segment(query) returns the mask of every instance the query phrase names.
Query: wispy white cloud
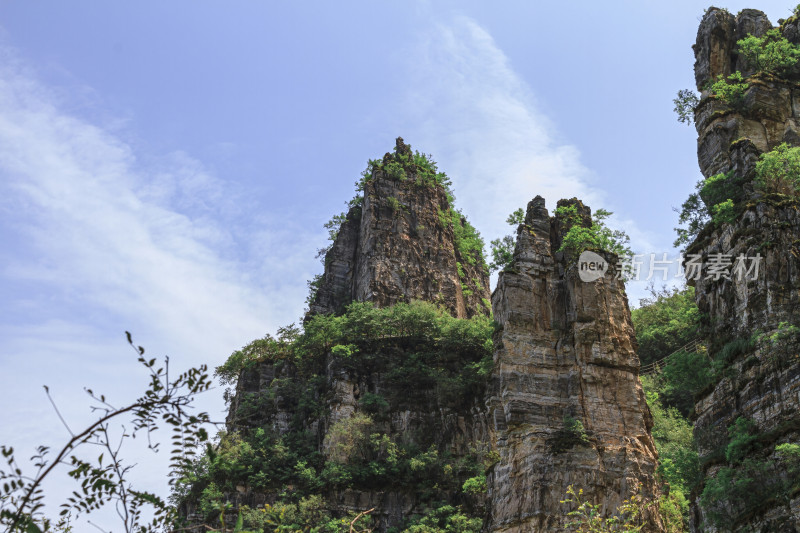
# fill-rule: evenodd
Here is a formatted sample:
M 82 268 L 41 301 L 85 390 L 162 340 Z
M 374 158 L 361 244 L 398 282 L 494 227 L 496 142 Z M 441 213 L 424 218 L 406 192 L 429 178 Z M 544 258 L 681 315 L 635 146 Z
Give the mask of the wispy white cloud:
M 23 456 L 39 443 L 57 444 L 61 433 L 40 386 L 46 383 L 60 400 L 61 410 L 78 425 L 90 417 L 82 386 L 90 386 L 107 394 L 115 402 L 132 401 L 147 383 L 124 340 L 123 330 L 131 330 L 153 355 L 169 354 L 175 369 L 207 363 L 213 368 L 235 349 L 301 315 L 306 280 L 319 267 L 313 257 L 319 234 L 259 211 L 257 202 L 233 183 L 211 174 L 200 161 L 183 152 L 156 156 L 138 153 L 118 129 L 112 132 L 71 109 L 67 96 L 44 85 L 14 53 L 4 48 L 0 54 L 0 164 L 0 292 L 4 299 L 0 312 L 0 389 L 25 409 L 0 412 L 1 441 L 17 444 Z M 144 459 L 143 477 L 164 487 L 165 460 Z M 199 406 L 221 419 L 222 395 L 217 391 L 203 399 Z
M 407 66 L 413 77 L 412 87 L 401 107 L 408 117 L 405 131 L 411 131 L 408 141 L 433 153 L 454 181 L 458 203 L 487 240 L 508 233 L 510 229 L 504 222 L 507 215 L 537 195 L 544 196 L 551 210 L 559 199 L 577 197 L 592 207 L 608 207 L 604 191 L 595 185 L 598 177 L 582 163 L 579 148 L 562 141 L 551 117 L 541 110 L 531 89 L 515 71 L 509 60 L 489 33 L 472 19 L 460 15 L 449 23 L 432 25 L 417 49 L 408 54 L 414 61 Z M 650 239 L 631 222 L 611 219 L 611 225 L 624 228 L 631 234 L 635 248 L 650 250 Z
M 277 284 L 269 286 L 254 280 L 253 271 L 241 265 L 265 263 L 286 273 L 306 262 L 299 257 L 287 257 L 286 250 L 250 250 L 262 257 L 245 257 L 235 248 L 236 240 L 283 224 L 261 218 L 262 228 L 252 226 L 254 218 L 236 211 L 237 188 L 210 175 L 198 161 L 183 153 L 168 154 L 156 167 L 140 163 L 132 149 L 117 137 L 59 109 L 44 88 L 18 69 L 5 67 L 0 84 L 0 169 L 2 173 L 3 221 L 13 225 L 27 244 L 25 256 L 8 256 L 3 273 L 7 283 L 16 281 L 46 284 L 58 294 L 68 294 L 134 323 L 147 322 L 159 336 L 169 337 L 188 350 L 199 348 L 229 349 L 237 343 L 280 323 L 279 312 L 269 290 L 286 290 Z M 307 233 L 300 228 L 294 239 L 302 240 Z M 302 293 L 294 300 L 302 304 Z

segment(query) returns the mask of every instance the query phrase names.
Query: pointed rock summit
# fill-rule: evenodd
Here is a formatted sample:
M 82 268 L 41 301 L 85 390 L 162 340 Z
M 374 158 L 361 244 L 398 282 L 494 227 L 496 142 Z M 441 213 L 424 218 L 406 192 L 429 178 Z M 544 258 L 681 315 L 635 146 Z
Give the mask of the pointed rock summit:
M 479 313 L 489 315 L 489 275 L 481 254 L 483 244 L 477 245 L 474 236 L 478 234 L 460 214 L 452 209 L 452 197 L 448 192 L 446 178 L 426 156 L 414 153 L 402 138 L 397 138 L 394 152 L 386 154 L 381 161 L 372 162 L 370 172 L 363 183 L 363 199 L 348 212 L 331 247 L 325 256 L 325 269 L 320 286 L 310 306 L 311 314 L 339 313 L 351 301 L 369 301 L 380 307 L 387 307 L 399 302 L 421 300 L 443 305 L 454 317 L 465 318 Z
M 652 420 L 638 376 L 639 362 L 623 280 L 617 279 L 616 256 L 604 254 L 610 265 L 604 276 L 592 282 L 580 281 L 577 265 L 558 250 L 570 223 L 561 217 L 549 217 L 543 197 L 537 196 L 528 204 L 525 221 L 518 228 L 513 262 L 499 274 L 498 284 L 492 296 L 494 318 L 501 329 L 495 338 L 494 372 L 487 403 L 499 459 L 489 480 L 491 507 L 490 531 L 510 533 L 562 531 L 569 518 L 563 501 L 570 485 L 583 490 L 585 499 L 600 506 L 603 512 L 612 513 L 622 501 L 640 492 L 647 497 L 657 494 L 655 475 L 657 455 L 650 432 Z M 558 207 L 575 206 L 581 225 L 591 225 L 591 210 L 576 199 L 559 201 Z M 657 517 L 652 516 L 648 531 L 662 531 Z

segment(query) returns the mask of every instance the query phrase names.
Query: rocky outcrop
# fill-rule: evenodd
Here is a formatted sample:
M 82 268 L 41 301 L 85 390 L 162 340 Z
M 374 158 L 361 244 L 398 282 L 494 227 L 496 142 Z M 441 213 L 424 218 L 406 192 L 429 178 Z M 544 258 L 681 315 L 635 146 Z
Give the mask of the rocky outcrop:
M 382 163 L 374 168 L 370 179 L 365 181 L 361 205 L 351 208 L 332 246 L 325 256 L 325 270 L 319 290 L 309 308 L 312 314 L 339 313 L 351 301 L 372 301 L 379 307 L 387 307 L 399 302 L 422 300 L 444 305 L 454 317 L 469 317 L 478 313 L 489 314 L 489 282 L 487 269 L 479 255 L 464 251 L 448 217 L 451 207 L 446 190 L 441 184 L 422 179 L 418 167 L 407 162 L 414 159 L 411 148 L 398 138 L 394 154 L 387 152 Z M 393 163 L 400 170 L 394 173 L 390 170 Z
M 771 332 L 783 322 L 794 323 L 800 309 L 800 214 L 797 201 L 775 195 L 766 195 L 748 202 L 746 209 L 734 223 L 701 235 L 686 251 L 687 255 L 699 268 L 689 265 L 687 273 L 694 288 L 699 309 L 706 317 L 706 329 L 709 335 L 718 340 L 747 337 L 756 332 Z M 708 273 L 712 261 L 725 265 L 725 270 L 718 275 Z
M 450 503 L 482 517 L 486 496 L 464 494 L 460 488 L 489 450 L 489 427 L 484 406 L 485 380 L 466 392 L 462 369 L 488 353 L 488 347 L 466 355 L 456 347 L 441 348 L 435 339 L 397 336 L 357 339 L 360 364 L 329 351 L 302 369 L 292 361 L 266 361 L 251 365 L 239 374 L 235 392 L 229 397 L 228 431 L 246 433 L 258 427 L 282 437 L 304 435 L 317 457 L 328 461 L 335 450 L 335 428 L 369 416 L 369 435 L 383 435 L 403 453 L 428 453 L 451 460 L 449 478 L 432 480 L 422 493 L 402 480 L 384 480 L 384 484 L 353 483 L 345 488 L 326 489 L 324 496 L 328 508 L 336 517 L 370 510 L 376 533 L 403 526 L 413 514 L 425 514 L 433 503 Z M 387 308 L 402 302 L 425 301 L 444 308 L 456 319 L 490 315 L 489 275 L 480 247 L 473 246 L 480 236 L 454 208 L 443 176 L 398 137 L 394 151 L 372 165 L 371 173 L 363 182 L 363 192 L 347 212 L 324 259 L 325 269 L 306 318 L 306 328 L 314 315 L 341 314 L 351 302 L 371 302 L 376 308 Z M 239 494 L 229 495 L 233 504 L 257 505 L 276 502 L 277 494 L 244 488 Z M 381 409 L 372 411 L 363 401 L 368 397 L 381 401 Z M 418 371 L 405 365 L 416 358 L 422 361 Z M 422 471 L 413 474 L 422 479 L 435 474 Z M 432 353 L 444 361 L 433 368 Z M 474 237 L 472 246 L 462 241 Z
M 649 498 L 657 494 L 655 475 L 657 455 L 650 433 L 652 421 L 638 377 L 639 362 L 636 352 L 635 339 L 623 282 L 616 277 L 615 256 L 603 255 L 609 266 L 605 275 L 592 282 L 580 281 L 577 264 L 558 250 L 568 226 L 563 219 L 549 217 L 542 197 L 537 197 L 528 204 L 525 223 L 519 226 L 513 263 L 500 274 L 492 299 L 495 320 L 501 329 L 496 336 L 495 366 L 487 404 L 494 429 L 493 441 L 500 458 L 490 479 L 491 531 L 509 533 L 562 531 L 568 509 L 562 503 L 570 485 L 583 490 L 587 500 L 600 505 L 604 513 L 612 513 L 621 501 L 639 492 Z M 576 205 L 585 225 L 590 224 L 590 210 L 575 198 L 557 205 Z M 660 531 L 659 519 L 652 515 L 649 530 Z
M 710 354 L 718 368 L 712 383 L 697 397 L 695 431 L 704 483 L 693 495 L 692 531 L 797 531 L 800 527 L 800 497 L 779 487 L 787 485 L 787 470 L 775 452 L 776 444 L 800 441 L 800 361 L 797 357 L 800 292 L 800 213 L 796 200 L 785 196 L 764 194 L 753 188 L 752 180 L 758 156 L 784 142 L 799 146 L 800 89 L 796 88 L 796 73 L 780 78 L 759 74 L 751 77 L 744 100 L 734 109 L 704 93 L 696 112 L 699 166 L 706 177 L 731 170 L 743 185 L 740 214 L 732 224 L 709 225 L 686 250 L 686 257 L 702 267 L 697 274 L 686 264 L 689 283 L 695 286 L 697 302 L 704 320 Z M 714 8 L 708 10 L 697 33 L 695 73 L 699 89 L 703 90 L 708 81 L 736 70 L 752 75 L 752 70 L 735 51 L 735 42 L 749 34 L 762 35 L 772 27 L 763 12 L 746 9 L 736 16 Z M 731 438 L 729 430 L 740 417 L 752 424 L 751 432 L 755 439 L 743 460 L 732 460 L 724 455 Z M 723 471 L 739 483 L 739 495 L 733 481 L 727 482 L 723 498 L 701 498 L 704 487 L 716 480 Z M 795 43 L 800 42 L 797 16 L 781 25 L 782 34 Z M 713 263 L 728 265 L 721 274 L 709 273 L 708 266 Z
M 226 422 L 230 431 L 262 427 L 285 434 L 299 425 L 312 437 L 322 455 L 330 455 L 331 430 L 337 423 L 368 413 L 372 417 L 371 432 L 389 436 L 392 441 L 423 451 L 428 450 L 450 457 L 453 465 L 486 457 L 490 444 L 490 429 L 483 402 L 483 390 L 468 398 L 455 398 L 429 384 L 397 379 L 392 373 L 400 361 L 414 356 L 417 351 L 434 349 L 423 344 L 407 344 L 402 348 L 393 340 L 374 347 L 375 365 L 356 369 L 333 357 L 328 356 L 322 379 L 309 380 L 297 372 L 292 364 L 260 363 L 241 373 Z M 371 510 L 375 532 L 384 532 L 390 528 L 401 528 L 413 514 L 425 514 L 430 508 L 431 500 L 466 506 L 481 516 L 486 503 L 485 496 L 476 495 L 467 500 L 456 498 L 453 487 L 427 487 L 427 493 L 417 492 L 408 487 L 387 484 L 381 487 L 356 487 L 330 491 L 325 494 L 330 509 L 338 515 Z M 276 501 L 276 493 L 262 493 L 243 488 L 240 492 L 229 496 L 234 506 L 245 505 L 255 507 Z M 305 413 L 296 393 L 303 390 L 320 399 L 321 412 Z M 381 413 L 369 412 L 361 401 L 367 394 L 378 394 L 388 402 Z
M 741 105 L 732 106 L 709 96 L 708 86 L 720 76 L 726 77 L 737 70 L 746 76 L 753 74 L 753 70 L 737 52 L 736 42 L 750 34 L 762 37 L 772 26 L 764 13 L 747 8 L 735 16 L 725 10 L 709 8 L 703 18 L 693 48 L 695 52 L 695 80 L 703 97 L 695 112 L 695 123 L 698 133 L 698 159 L 701 171 L 705 177 L 732 170 L 739 176 L 746 176 L 752 173 L 758 155 L 784 142 L 799 144 L 800 137 L 800 88 L 796 87 L 793 75 L 783 79 L 759 73 L 748 80 L 749 86 Z M 800 33 L 797 29 L 798 21 L 794 20 L 782 26 L 783 35 L 800 43 Z
M 796 531 L 800 526 L 800 496 L 782 487 L 791 485 L 786 466 L 774 451 L 778 444 L 800 442 L 800 337 L 795 329 L 799 322 L 800 286 L 800 205 L 784 198 L 765 197 L 751 202 L 735 223 L 718 229 L 688 249 L 687 254 L 696 254 L 706 262 L 722 255 L 735 261 L 738 256 L 744 257 L 748 269 L 715 279 L 705 275 L 689 282 L 695 285 L 698 307 L 705 317 L 711 355 L 721 367 L 713 383 L 700 394 L 695 405 L 695 435 L 705 484 L 719 475 L 721 470 L 734 471 L 736 477 L 750 479 L 746 499 L 730 488 L 730 497 L 722 510 L 719 503 L 707 506 L 701 504 L 702 489 L 695 494 L 692 518 L 692 531 Z M 745 458 L 755 466 L 726 461 L 725 450 L 731 440 L 730 429 L 740 417 L 754 424 L 750 433 L 758 437 Z

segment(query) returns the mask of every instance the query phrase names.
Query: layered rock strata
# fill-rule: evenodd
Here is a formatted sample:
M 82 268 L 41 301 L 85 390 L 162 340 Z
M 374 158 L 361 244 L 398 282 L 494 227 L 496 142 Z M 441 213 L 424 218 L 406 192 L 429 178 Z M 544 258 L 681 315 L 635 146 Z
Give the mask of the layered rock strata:
M 513 262 L 500 275 L 492 299 L 494 317 L 500 328 L 496 337 L 495 366 L 490 387 L 489 416 L 494 428 L 493 439 L 500 458 L 490 478 L 491 531 L 507 533 L 563 531 L 568 507 L 562 504 L 569 486 L 584 490 L 584 497 L 610 515 L 624 499 L 638 493 L 651 498 L 658 494 L 655 477 L 657 454 L 650 433 L 652 420 L 638 376 L 639 365 L 633 328 L 623 282 L 616 277 L 616 258 L 603 253 L 608 269 L 603 276 L 593 282 L 580 281 L 577 263 L 558 251 L 569 224 L 560 218 L 550 218 L 541 196 L 528 203 L 525 223 L 519 226 Z M 559 206 L 575 205 L 584 225 L 590 225 L 590 211 L 579 200 L 559 201 Z M 649 530 L 660 531 L 658 518 L 650 515 Z

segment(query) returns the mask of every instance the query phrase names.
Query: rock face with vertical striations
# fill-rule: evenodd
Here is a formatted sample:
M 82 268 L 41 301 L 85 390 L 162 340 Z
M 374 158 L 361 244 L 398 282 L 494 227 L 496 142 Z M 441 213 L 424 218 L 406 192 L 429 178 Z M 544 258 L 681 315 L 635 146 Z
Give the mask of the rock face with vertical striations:
M 698 446 L 703 482 L 694 494 L 691 521 L 692 531 L 796 531 L 800 529 L 800 498 L 792 484 L 787 463 L 776 451 L 777 445 L 800 441 L 800 337 L 796 328 L 800 323 L 800 205 L 795 197 L 762 192 L 753 183 L 758 157 L 783 143 L 800 146 L 800 95 L 797 67 L 780 77 L 757 72 L 746 81 L 750 84 L 740 105 L 734 108 L 705 92 L 694 117 L 698 133 L 698 162 L 705 177 L 729 171 L 740 186 L 737 199 L 740 209 L 732 223 L 709 224 L 686 249 L 686 257 L 704 265 L 723 259 L 731 266 L 725 275 L 689 275 L 705 325 L 710 355 L 719 369 L 709 384 L 696 398 L 695 438 Z M 703 90 L 708 81 L 739 70 L 747 77 L 755 72 L 737 52 L 736 41 L 750 34 L 761 36 L 773 27 L 763 12 L 747 9 L 736 16 L 713 7 L 706 12 L 697 34 L 695 72 L 698 89 Z M 739 458 L 726 454 L 737 419 L 755 440 Z M 780 26 L 781 34 L 794 43 L 800 43 L 800 19 L 795 15 Z M 737 273 L 736 264 L 741 255 L 743 269 Z M 712 491 L 713 486 L 724 486 L 722 493 Z
M 613 512 L 621 502 L 640 491 L 647 496 L 657 496 L 655 473 L 657 454 L 650 433 L 652 420 L 638 376 L 639 365 L 632 324 L 623 282 L 616 278 L 615 258 L 608 254 L 601 254 L 610 266 L 604 276 L 592 282 L 580 281 L 577 265 L 558 251 L 569 223 L 559 217 L 549 218 L 543 198 L 537 197 L 528 204 L 525 222 L 519 226 L 513 262 L 500 275 L 492 299 L 495 320 L 501 328 L 495 339 L 495 366 L 490 387 L 489 416 L 494 428 L 493 440 L 500 457 L 490 478 L 491 531 L 509 533 L 563 531 L 568 507 L 560 503 L 570 485 L 583 490 L 587 500 L 599 504 L 604 512 Z M 577 199 L 559 201 L 559 206 L 576 206 L 583 225 L 591 224 L 590 210 Z M 650 516 L 649 531 L 661 531 L 657 516 Z
M 361 205 L 351 208 L 332 246 L 325 256 L 325 271 L 315 298 L 309 307 L 312 314 L 338 313 L 351 301 L 369 301 L 380 307 L 387 307 L 399 302 L 422 300 L 444 305 L 453 316 L 461 318 L 489 313 L 489 276 L 478 254 L 463 243 L 457 227 L 446 218 L 451 206 L 444 186 L 423 179 L 410 148 L 398 137 L 394 153 L 388 153 L 365 183 Z

